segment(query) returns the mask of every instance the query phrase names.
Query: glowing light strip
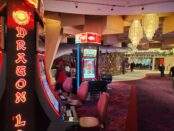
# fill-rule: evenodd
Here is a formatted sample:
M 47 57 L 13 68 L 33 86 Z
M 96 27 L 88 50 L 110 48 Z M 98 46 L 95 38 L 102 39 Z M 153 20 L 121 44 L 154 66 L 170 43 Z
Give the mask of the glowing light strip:
M 80 86 L 80 63 L 81 65 L 80 60 L 80 44 L 77 44 L 77 90 Z
M 25 38 L 27 34 L 27 30 L 25 28 L 21 27 L 16 27 L 17 34 L 16 35 L 17 38 L 16 43 L 16 49 L 17 53 L 16 56 L 17 56 L 15 60 L 16 65 L 15 74 L 15 75 L 20 78 L 15 82 L 15 86 L 14 86 L 17 91 L 15 93 L 15 98 L 14 103 L 19 105 L 23 104 L 27 102 L 27 93 L 25 89 L 27 86 L 27 82 L 25 77 L 27 73 L 26 71 L 27 66 L 26 68 L 27 61 L 25 52 L 27 48 L 26 45 L 24 38 Z M 22 130 L 26 125 L 27 121 L 24 119 L 22 114 L 21 113 L 17 113 L 17 115 L 13 116 L 15 121 L 14 127 L 15 127 L 17 131 Z

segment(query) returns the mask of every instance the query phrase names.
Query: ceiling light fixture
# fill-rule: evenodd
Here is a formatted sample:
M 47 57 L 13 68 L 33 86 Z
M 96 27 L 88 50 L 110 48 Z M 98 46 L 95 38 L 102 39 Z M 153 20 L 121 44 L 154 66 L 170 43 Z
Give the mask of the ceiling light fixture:
M 148 40 L 152 40 L 153 37 L 155 33 L 159 26 L 159 16 L 156 14 L 145 14 L 143 20 L 143 22 L 142 23 L 145 34 Z
M 142 38 L 143 38 L 143 29 L 141 25 L 140 20 L 133 20 L 133 21 L 129 29 L 129 37 L 132 43 L 133 48 L 134 47 L 138 47 L 137 46 Z

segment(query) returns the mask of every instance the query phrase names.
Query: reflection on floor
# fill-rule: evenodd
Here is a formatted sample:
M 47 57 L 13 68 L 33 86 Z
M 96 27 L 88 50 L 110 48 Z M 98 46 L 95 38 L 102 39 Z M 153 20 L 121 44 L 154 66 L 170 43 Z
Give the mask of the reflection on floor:
M 132 72 L 131 72 L 128 70 L 125 74 L 117 75 L 118 76 L 113 76 L 113 81 L 125 81 L 136 80 L 144 78 L 147 74 L 156 74 L 160 75 L 160 72 L 159 71 L 145 70 L 135 70 Z M 169 71 L 165 71 L 165 74 L 168 75 L 169 73 Z

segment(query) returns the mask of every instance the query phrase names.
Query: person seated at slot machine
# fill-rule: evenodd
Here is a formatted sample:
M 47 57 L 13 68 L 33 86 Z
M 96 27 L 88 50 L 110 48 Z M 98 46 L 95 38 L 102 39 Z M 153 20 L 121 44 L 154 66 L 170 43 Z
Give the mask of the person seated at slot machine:
M 60 61 L 57 66 L 56 79 L 56 90 L 61 90 L 62 88 L 62 86 L 64 82 L 67 77 L 67 76 L 64 66 L 64 62 L 62 61 Z

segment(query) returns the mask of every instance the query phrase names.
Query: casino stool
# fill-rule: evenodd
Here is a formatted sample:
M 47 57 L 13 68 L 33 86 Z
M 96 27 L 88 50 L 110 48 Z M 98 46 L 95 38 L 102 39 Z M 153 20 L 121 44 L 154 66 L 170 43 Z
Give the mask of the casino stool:
M 80 126 L 82 129 L 83 130 L 87 129 L 86 130 L 90 128 L 91 131 L 91 127 L 92 128 L 96 129 L 94 128 L 100 129 L 104 128 L 106 117 L 108 104 L 109 98 L 109 94 L 105 92 L 103 92 L 102 94 L 101 92 L 97 105 L 98 118 L 94 117 L 80 117 L 79 124 L 80 122 Z
M 78 106 L 82 105 L 82 101 L 83 103 L 86 99 L 88 94 L 88 83 L 89 82 L 85 81 L 81 83 L 79 89 L 78 88 L 77 94 L 78 95 L 69 97 L 69 101 L 70 105 Z
M 85 130 L 89 130 L 90 128 L 90 131 L 92 130 L 96 131 L 101 128 L 99 128 L 100 123 L 98 119 L 95 117 L 81 117 L 79 121 L 80 126 L 80 130 L 84 131 Z

